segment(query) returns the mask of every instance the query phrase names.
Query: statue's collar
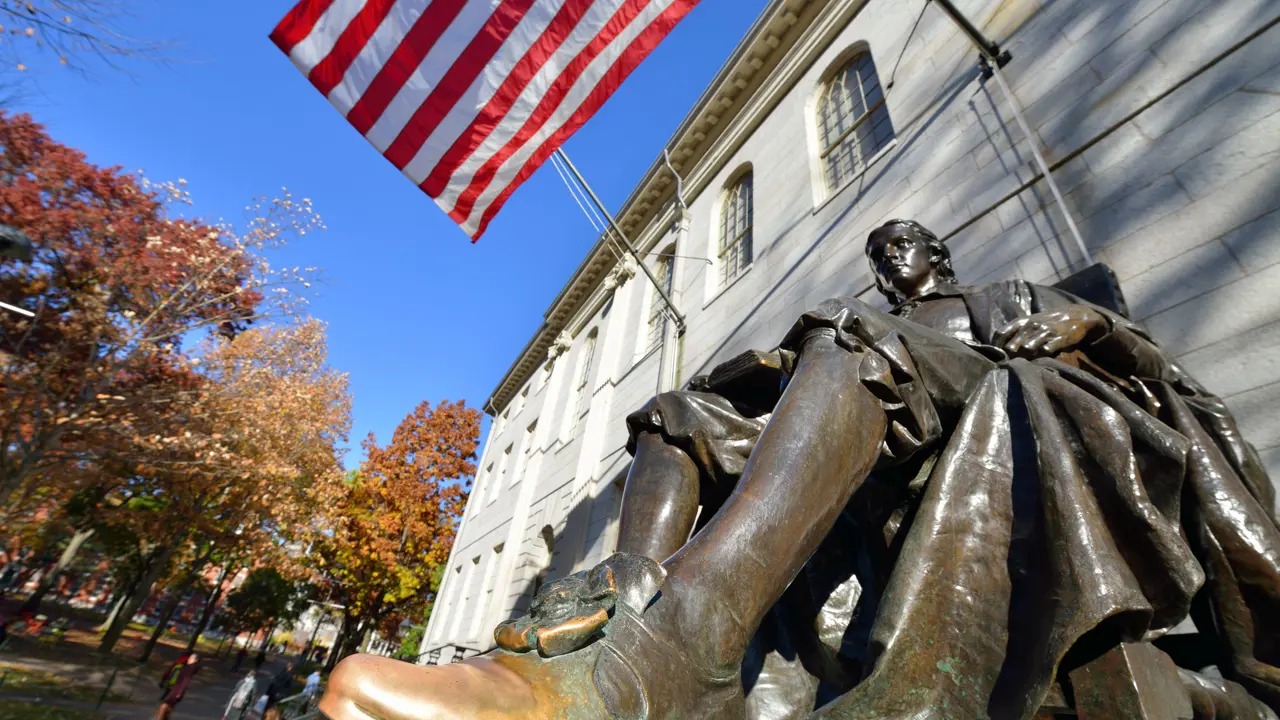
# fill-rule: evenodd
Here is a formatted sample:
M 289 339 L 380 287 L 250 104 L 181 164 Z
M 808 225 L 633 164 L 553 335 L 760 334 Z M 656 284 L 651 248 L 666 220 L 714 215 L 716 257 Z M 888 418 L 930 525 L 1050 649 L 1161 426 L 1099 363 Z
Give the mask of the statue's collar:
M 938 286 L 928 292 L 901 302 L 895 307 L 895 311 L 905 308 L 917 306 L 929 300 L 945 298 L 962 297 L 971 292 L 972 288 L 952 283 L 946 283 Z

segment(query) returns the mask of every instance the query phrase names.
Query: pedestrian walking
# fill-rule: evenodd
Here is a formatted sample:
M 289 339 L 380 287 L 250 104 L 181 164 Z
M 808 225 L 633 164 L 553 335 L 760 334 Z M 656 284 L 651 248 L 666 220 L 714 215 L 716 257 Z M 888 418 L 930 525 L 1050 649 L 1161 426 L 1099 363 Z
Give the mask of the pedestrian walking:
M 176 683 L 179 675 L 188 661 L 192 654 L 190 653 L 183 653 L 176 661 L 169 666 L 161 677 L 159 683 L 161 702 L 165 698 Z
M 273 676 L 268 686 L 266 708 L 263 715 L 263 720 L 280 720 L 281 714 L 279 705 L 281 700 L 287 697 L 294 683 L 293 675 L 294 663 L 288 662 L 285 667 Z
M 321 675 L 320 670 L 317 666 L 307 677 L 303 690 L 305 710 L 310 710 L 317 701 L 320 690 Z
M 314 697 L 319 691 L 319 687 L 321 676 L 318 668 L 312 671 L 308 676 L 304 687 L 303 694 L 309 699 Z
M 245 659 L 247 658 L 247 646 L 242 646 L 236 655 L 234 664 L 232 670 L 233 673 L 238 672 L 241 668 Z
M 260 671 L 262 667 L 267 661 L 266 650 L 262 647 L 259 651 L 254 661 L 254 666 L 256 671 Z
M 172 714 L 174 709 L 183 698 L 194 676 L 200 669 L 199 657 L 196 653 L 191 653 L 176 674 L 173 683 L 163 698 L 155 716 L 155 720 L 167 720 Z
M 257 683 L 257 673 L 249 670 L 236 686 L 225 710 L 222 720 L 244 720 L 253 704 Z

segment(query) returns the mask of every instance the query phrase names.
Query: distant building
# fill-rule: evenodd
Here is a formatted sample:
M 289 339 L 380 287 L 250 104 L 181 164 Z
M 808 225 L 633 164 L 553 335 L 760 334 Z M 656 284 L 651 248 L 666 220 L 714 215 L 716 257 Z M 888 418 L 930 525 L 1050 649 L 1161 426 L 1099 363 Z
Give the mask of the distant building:
M 773 0 L 669 142 L 688 208 L 677 203 L 672 174 L 656 159 L 617 216 L 689 322 L 677 339 L 651 284 L 602 240 L 584 259 L 486 405 L 495 418 L 481 455 L 476 482 L 423 645 L 423 663 L 445 663 L 491 649 L 493 625 L 523 610 L 541 582 L 593 565 L 612 551 L 627 464 L 625 417 L 658 391 L 677 387 L 747 348 L 770 348 L 800 313 L 830 296 L 855 295 L 881 306 L 862 252 L 868 230 L 890 218 L 915 218 L 945 237 L 962 281 L 975 284 L 1013 277 L 1050 284 L 1087 265 L 1033 160 L 1028 142 L 998 86 L 979 77 L 976 49 L 936 5 L 870 0 Z M 1004 72 L 1093 257 L 1112 266 L 1122 283 L 1132 314 L 1195 376 L 1226 399 L 1275 478 L 1280 476 L 1280 155 L 1280 25 L 1258 33 L 1275 14 L 1274 3 L 1180 0 L 959 0 L 959 8 L 1014 55 Z
M 312 603 L 292 626 L 291 633 L 291 645 L 297 648 L 306 648 L 308 643 L 312 641 L 312 647 L 321 647 L 332 648 L 336 642 L 339 629 L 342 623 L 342 617 L 333 607 Z

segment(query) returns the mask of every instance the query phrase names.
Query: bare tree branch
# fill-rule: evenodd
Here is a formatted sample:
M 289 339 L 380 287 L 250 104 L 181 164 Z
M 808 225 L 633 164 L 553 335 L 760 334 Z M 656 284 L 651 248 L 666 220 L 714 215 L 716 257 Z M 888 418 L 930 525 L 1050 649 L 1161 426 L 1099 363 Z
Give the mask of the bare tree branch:
M 0 0 L 0 68 L 25 72 L 41 58 L 56 59 L 60 64 L 84 71 L 92 61 L 118 69 L 121 59 L 161 60 L 166 43 L 132 37 L 120 31 L 120 22 L 129 16 L 130 0 Z

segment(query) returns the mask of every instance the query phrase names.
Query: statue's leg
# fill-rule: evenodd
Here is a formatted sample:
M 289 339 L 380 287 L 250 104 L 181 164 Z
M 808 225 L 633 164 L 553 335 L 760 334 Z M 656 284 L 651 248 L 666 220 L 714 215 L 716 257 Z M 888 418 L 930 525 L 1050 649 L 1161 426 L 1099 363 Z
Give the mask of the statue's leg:
M 652 603 L 636 612 L 624 605 L 622 581 L 617 609 L 604 639 L 562 656 L 544 660 L 535 652 L 516 654 L 501 651 L 459 664 L 426 669 L 395 665 L 396 673 L 382 661 L 347 659 L 331 682 L 321 708 L 334 719 L 424 720 L 428 718 L 503 717 L 603 718 L 602 702 L 613 712 L 636 717 L 731 717 L 742 712 L 740 667 L 748 642 L 768 611 L 814 551 L 878 457 L 887 422 L 877 399 L 860 384 L 859 371 L 865 352 L 841 349 L 832 334 L 819 331 L 806 338 L 791 382 L 756 447 L 736 489 L 704 529 L 664 564 L 668 576 Z
M 712 392 L 675 391 L 660 394 L 627 418 L 629 436 L 628 449 L 634 458 L 627 480 L 620 520 L 618 551 L 663 561 L 683 546 L 693 532 L 695 520 L 703 527 L 732 492 L 743 472 L 750 453 L 767 422 L 768 415 L 745 416 L 729 398 Z
M 660 562 L 674 554 L 688 539 L 698 514 L 699 500 L 699 472 L 692 459 L 683 451 L 667 443 L 659 433 L 643 432 L 635 440 L 635 456 L 626 483 L 620 519 L 618 551 L 651 558 Z
M 859 370 L 865 353 L 838 347 L 833 332 L 818 331 L 811 333 L 804 342 L 793 378 L 757 444 L 738 486 L 706 527 L 664 563 L 669 575 L 661 599 L 645 615 L 646 623 L 681 641 L 693 664 L 712 674 L 737 672 L 750 638 L 769 610 L 830 530 L 838 516 L 879 457 L 879 448 L 886 429 L 886 419 L 877 399 L 860 383 Z

